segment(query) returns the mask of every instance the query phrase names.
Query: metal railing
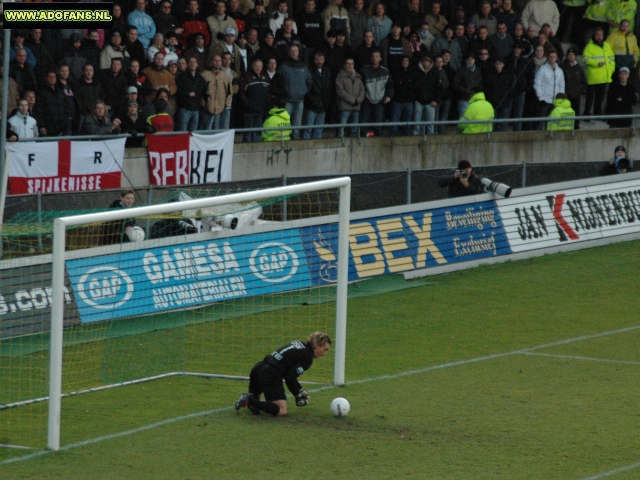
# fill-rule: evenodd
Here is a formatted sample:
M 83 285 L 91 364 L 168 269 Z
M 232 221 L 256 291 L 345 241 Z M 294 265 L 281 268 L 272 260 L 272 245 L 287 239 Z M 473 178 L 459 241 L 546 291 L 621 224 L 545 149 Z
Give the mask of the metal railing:
M 427 136 L 436 135 L 427 133 L 427 127 L 433 126 L 435 131 L 439 126 L 457 126 L 461 124 L 470 125 L 530 123 L 537 124 L 544 124 L 545 130 L 528 130 L 532 131 L 545 131 L 553 138 L 554 130 L 546 130 L 546 124 L 552 122 L 563 122 L 574 120 L 571 131 L 575 133 L 575 121 L 584 121 L 631 120 L 631 127 L 627 127 L 635 136 L 636 120 L 640 119 L 640 114 L 632 114 L 630 115 L 608 115 L 564 117 L 538 117 L 480 120 L 462 120 L 407 122 L 358 123 L 348 124 L 302 125 L 298 126 L 246 128 L 234 129 L 237 134 L 253 132 L 300 131 L 320 129 L 320 130 L 343 129 L 356 129 L 359 144 L 366 135 L 362 135 L 362 130 L 377 128 L 403 127 L 424 128 L 424 132 L 419 135 L 423 137 L 423 142 L 427 142 Z M 33 142 L 61 140 L 92 140 L 108 138 L 135 138 L 132 134 L 125 133 L 111 135 L 76 135 L 61 137 L 40 137 L 29 139 L 21 139 L 17 142 Z M 214 134 L 229 130 L 195 130 L 190 133 L 207 134 Z M 489 139 L 493 133 L 521 133 L 519 132 L 496 132 L 491 131 L 478 133 L 475 135 L 486 135 Z M 173 132 L 159 132 L 154 135 L 164 136 L 188 132 L 175 131 Z M 342 140 L 343 146 L 347 141 L 343 135 Z M 282 144 L 290 140 L 279 139 Z

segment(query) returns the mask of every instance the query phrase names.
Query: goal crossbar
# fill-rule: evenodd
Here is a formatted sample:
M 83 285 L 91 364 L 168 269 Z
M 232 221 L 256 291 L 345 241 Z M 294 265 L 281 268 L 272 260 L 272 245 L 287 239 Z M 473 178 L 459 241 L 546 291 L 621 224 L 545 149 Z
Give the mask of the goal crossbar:
M 333 179 L 248 192 L 135 208 L 135 216 L 147 216 L 199 209 L 233 203 L 249 202 L 257 200 L 331 189 L 339 189 L 338 273 L 337 277 L 335 351 L 334 385 L 345 385 L 346 320 L 348 269 L 350 197 L 351 179 L 347 176 Z M 64 306 L 64 280 L 66 252 L 66 227 L 121 220 L 131 217 L 133 209 L 115 209 L 111 211 L 56 218 L 53 227 L 51 327 L 50 344 L 50 375 L 47 447 L 52 450 L 60 450 L 61 403 L 62 391 L 63 322 Z

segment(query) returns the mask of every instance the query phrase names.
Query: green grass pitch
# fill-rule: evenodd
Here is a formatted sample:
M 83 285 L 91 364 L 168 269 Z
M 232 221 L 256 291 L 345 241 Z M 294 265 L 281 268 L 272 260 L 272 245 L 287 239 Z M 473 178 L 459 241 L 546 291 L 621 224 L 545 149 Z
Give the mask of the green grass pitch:
M 310 405 L 299 409 L 290 401 L 290 415 L 285 418 L 256 417 L 243 410 L 238 416 L 230 406 L 246 387 L 245 382 L 178 377 L 63 400 L 62 451 L 55 453 L 0 449 L 0 479 L 107 479 L 298 478 L 381 479 L 409 478 L 432 479 L 640 479 L 640 316 L 638 305 L 640 242 L 627 243 L 485 267 L 431 278 L 435 284 L 349 301 L 346 387 L 308 385 L 312 393 Z M 351 413 L 345 418 L 334 417 L 328 408 L 332 398 L 344 396 L 351 402 Z M 31 455 L 26 461 L 11 461 L 22 455 Z

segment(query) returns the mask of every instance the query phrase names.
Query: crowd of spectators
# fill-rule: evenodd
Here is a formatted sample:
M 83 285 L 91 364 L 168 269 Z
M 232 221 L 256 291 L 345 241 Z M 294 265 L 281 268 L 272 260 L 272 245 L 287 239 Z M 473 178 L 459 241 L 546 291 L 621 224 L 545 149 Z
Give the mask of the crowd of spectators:
M 568 122 L 530 122 L 528 118 L 551 116 L 629 114 L 636 101 L 638 46 L 634 28 L 637 2 L 616 0 L 588 3 L 584 0 L 563 0 L 562 14 L 553 0 L 460 0 L 459 4 L 450 0 L 131 0 L 113 4 L 113 23 L 110 30 L 12 30 L 10 51 L 8 139 L 83 134 L 132 133 L 127 145 L 143 145 L 145 132 L 245 128 L 291 124 L 291 138 L 322 138 L 324 124 L 340 124 L 492 119 L 516 119 L 510 123 L 484 124 L 460 123 L 461 133 L 572 127 Z M 363 133 L 369 136 L 443 134 L 445 125 L 399 126 L 388 129 L 377 127 Z M 250 132 L 243 137 L 248 142 L 274 137 Z M 631 120 L 610 120 L 611 127 L 627 127 Z M 337 136 L 359 134 L 355 128 L 338 129 Z M 573 45 L 565 53 L 562 41 Z M 298 130 L 302 124 L 316 128 Z

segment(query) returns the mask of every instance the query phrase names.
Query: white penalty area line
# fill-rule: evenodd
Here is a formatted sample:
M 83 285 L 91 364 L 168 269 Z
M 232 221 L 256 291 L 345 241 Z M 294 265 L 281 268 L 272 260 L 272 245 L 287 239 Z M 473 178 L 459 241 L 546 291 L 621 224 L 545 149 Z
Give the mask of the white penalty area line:
M 562 345 L 634 331 L 640 329 L 640 325 L 620 329 L 581 336 L 512 351 L 437 365 L 393 374 L 347 382 L 344 386 L 350 386 L 404 377 L 447 368 L 476 363 L 519 354 L 526 354 L 533 351 Z M 194 413 L 176 417 L 133 429 L 62 446 L 59 451 L 67 451 L 80 447 L 87 446 L 104 441 L 125 437 L 185 420 L 232 410 L 234 406 L 228 406 L 202 412 Z M 0 462 L 0 467 L 9 464 L 28 460 L 49 454 L 54 452 L 50 450 L 43 450 L 23 456 L 7 459 Z M 594 480 L 615 474 L 619 472 L 631 470 L 640 467 L 639 463 L 591 477 L 583 480 Z M 340 388 L 335 385 L 329 385 L 311 390 L 311 393 Z
M 636 469 L 636 468 L 640 468 L 640 462 L 635 464 L 634 464 L 623 467 L 613 470 L 585 478 L 584 480 L 597 480 L 612 476 L 621 473 Z
M 551 354 L 531 352 L 521 352 L 522 355 L 537 356 L 556 358 L 575 360 L 589 361 L 607 363 L 612 363 L 634 365 L 640 365 L 640 362 L 619 360 L 596 358 L 592 357 L 576 356 L 565 355 L 555 354 Z

